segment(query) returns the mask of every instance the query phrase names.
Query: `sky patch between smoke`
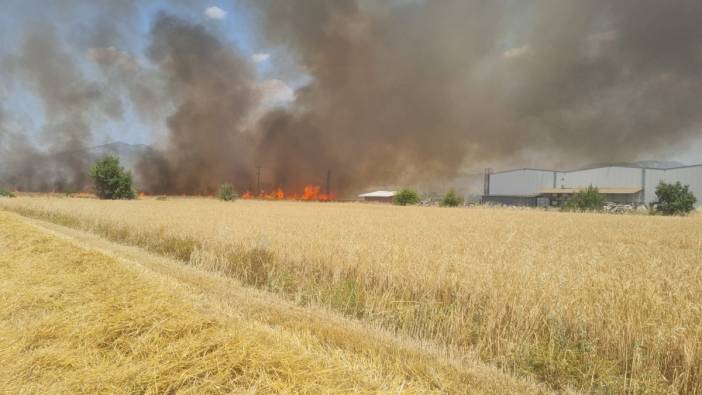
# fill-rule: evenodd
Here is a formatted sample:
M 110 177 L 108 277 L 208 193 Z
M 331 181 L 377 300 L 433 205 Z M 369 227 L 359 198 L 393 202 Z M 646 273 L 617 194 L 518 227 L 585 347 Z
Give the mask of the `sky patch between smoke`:
M 227 12 L 220 8 L 216 6 L 212 6 L 205 9 L 204 13 L 209 19 L 220 20 L 225 19 L 227 15 Z
M 270 58 L 270 54 L 266 53 L 256 53 L 251 56 L 252 60 L 256 63 L 261 63 L 266 61 Z

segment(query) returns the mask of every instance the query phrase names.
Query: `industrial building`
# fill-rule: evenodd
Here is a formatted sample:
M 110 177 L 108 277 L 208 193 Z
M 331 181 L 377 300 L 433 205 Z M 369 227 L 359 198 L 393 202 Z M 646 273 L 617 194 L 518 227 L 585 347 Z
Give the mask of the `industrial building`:
M 536 169 L 519 169 L 496 172 L 485 171 L 483 202 L 510 205 L 535 206 L 557 206 L 574 194 L 591 185 L 598 188 L 608 201 L 616 203 L 649 204 L 656 200 L 655 189 L 660 182 L 672 183 L 679 182 L 688 186 L 697 199 L 698 207 L 702 201 L 702 164 L 664 169 L 629 166 L 606 166 L 567 171 Z

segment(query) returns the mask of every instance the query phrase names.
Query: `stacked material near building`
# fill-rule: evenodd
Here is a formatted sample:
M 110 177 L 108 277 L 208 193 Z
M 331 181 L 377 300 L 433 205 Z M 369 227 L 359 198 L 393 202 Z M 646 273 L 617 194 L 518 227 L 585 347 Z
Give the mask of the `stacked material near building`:
M 660 182 L 672 183 L 679 182 L 685 185 L 689 185 L 699 204 L 702 196 L 702 164 L 698 165 L 662 169 L 628 166 L 607 166 L 568 171 L 536 169 L 518 169 L 486 174 L 483 202 L 510 205 L 539 206 L 557 206 L 579 191 L 590 186 L 597 187 L 608 201 L 620 204 L 649 204 L 656 200 L 655 189 Z

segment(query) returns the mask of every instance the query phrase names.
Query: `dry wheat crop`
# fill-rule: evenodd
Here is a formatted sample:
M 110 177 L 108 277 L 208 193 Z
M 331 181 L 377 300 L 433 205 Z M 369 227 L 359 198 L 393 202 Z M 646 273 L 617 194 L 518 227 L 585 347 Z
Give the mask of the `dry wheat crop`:
M 220 281 L 195 271 L 179 270 L 181 264 L 158 260 L 139 252 L 127 254 L 109 245 L 96 245 L 63 233 L 56 235 L 28 224 L 17 216 L 0 212 L 0 359 L 3 367 L 0 383 L 0 393 L 429 393 L 462 392 L 468 390 L 478 393 L 543 392 L 533 385 L 514 380 L 493 369 L 474 365 L 456 366 L 401 344 L 390 338 L 315 311 L 297 311 L 281 301 L 248 293 L 228 280 Z M 316 326 L 308 329 L 299 323 L 305 319 Z M 233 302 L 244 307 L 230 307 Z
M 355 204 L 242 201 L 228 203 L 207 199 L 182 199 L 105 202 L 85 199 L 19 198 L 0 202 L 2 207 L 27 215 L 94 232 L 115 240 L 147 248 L 278 294 L 303 305 L 317 304 L 416 339 L 434 342 L 455 353 L 477 354 L 481 359 L 513 373 L 534 377 L 559 390 L 571 386 L 582 390 L 611 392 L 632 391 L 702 393 L 702 219 L 700 215 L 684 218 L 541 212 L 533 210 L 421 208 Z

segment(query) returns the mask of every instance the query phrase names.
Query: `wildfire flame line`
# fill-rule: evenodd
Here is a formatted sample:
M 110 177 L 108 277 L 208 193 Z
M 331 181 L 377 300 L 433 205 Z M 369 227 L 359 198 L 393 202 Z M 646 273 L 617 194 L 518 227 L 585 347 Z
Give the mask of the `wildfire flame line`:
M 272 191 L 267 192 L 263 190 L 257 195 L 247 191 L 242 195 L 242 199 L 283 200 L 319 201 L 332 201 L 336 199 L 335 195 L 332 193 L 328 194 L 324 193 L 320 193 L 320 186 L 316 185 L 308 185 L 303 188 L 302 194 L 294 193 L 287 193 L 280 187 Z

